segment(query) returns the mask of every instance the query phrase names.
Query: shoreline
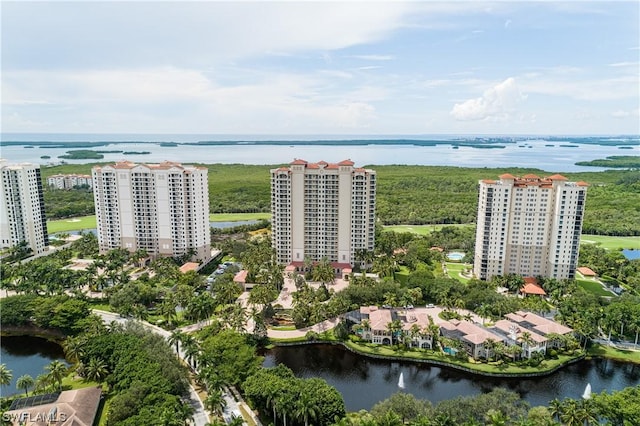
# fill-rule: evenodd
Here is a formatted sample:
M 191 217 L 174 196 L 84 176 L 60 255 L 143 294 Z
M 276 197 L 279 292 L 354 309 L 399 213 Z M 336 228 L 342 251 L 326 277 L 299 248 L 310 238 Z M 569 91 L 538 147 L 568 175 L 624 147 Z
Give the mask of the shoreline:
M 325 344 L 335 346 L 340 346 L 352 353 L 369 358 L 373 359 L 390 361 L 432 365 L 438 367 L 448 368 L 472 374 L 478 376 L 500 378 L 531 378 L 548 376 L 555 373 L 563 368 L 581 361 L 593 358 L 603 358 L 636 365 L 640 364 L 630 360 L 585 353 L 571 357 L 565 361 L 559 364 L 544 370 L 527 372 L 500 372 L 498 367 L 495 368 L 497 372 L 489 372 L 473 368 L 473 363 L 469 367 L 445 361 L 433 359 L 402 356 L 382 355 L 374 354 L 364 351 L 358 350 L 357 344 L 331 340 L 300 341 L 296 342 L 276 341 L 270 338 L 270 345 L 277 347 L 284 347 L 310 345 L 320 345 Z M 488 366 L 483 363 L 482 366 Z

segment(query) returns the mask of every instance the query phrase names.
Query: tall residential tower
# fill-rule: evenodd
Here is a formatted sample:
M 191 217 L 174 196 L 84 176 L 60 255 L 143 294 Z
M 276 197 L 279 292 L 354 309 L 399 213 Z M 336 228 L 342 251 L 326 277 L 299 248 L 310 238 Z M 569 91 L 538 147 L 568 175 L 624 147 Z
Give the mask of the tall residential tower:
M 375 240 L 376 172 L 372 170 L 354 167 L 354 162 L 346 160 L 336 164 L 324 162 L 312 163 L 298 159 L 286 167 L 271 170 L 272 240 L 279 263 L 301 266 L 307 257 L 310 261 L 318 261 L 326 257 L 333 265 L 337 272 L 355 265 L 358 251 L 373 251 Z
M 110 165 L 93 167 L 92 174 L 99 246 L 102 252 L 116 248 L 123 248 L 133 252 L 143 248 L 151 257 L 165 256 L 176 257 L 190 254 L 197 259 L 204 261 L 210 258 L 210 231 L 207 168 L 198 167 L 171 162 L 165 162 L 158 164 L 140 164 L 124 161 Z
M 39 165 L 29 163 L 9 164 L 4 160 L 0 160 L 0 167 L 2 178 L 2 184 L 0 190 L 0 247 L 5 248 L 15 246 L 25 241 L 34 254 L 43 253 L 48 245 L 48 237 L 44 205 L 43 192 Z
M 587 185 L 583 182 L 568 182 L 566 177 L 557 174 L 543 179 L 530 173 L 519 178 L 509 174 L 502 174 L 498 180 L 480 180 L 474 267 L 474 275 L 480 279 L 487 280 L 496 275 L 503 275 L 513 273 L 525 276 L 541 276 L 559 279 L 574 278 L 577 264 Z

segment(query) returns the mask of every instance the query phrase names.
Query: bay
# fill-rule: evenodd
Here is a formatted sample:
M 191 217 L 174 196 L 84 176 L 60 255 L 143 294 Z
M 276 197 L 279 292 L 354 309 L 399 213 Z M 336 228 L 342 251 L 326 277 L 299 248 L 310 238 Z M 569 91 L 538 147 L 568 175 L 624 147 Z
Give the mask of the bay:
M 100 147 L 84 148 L 105 151 L 150 151 L 149 155 L 125 155 L 121 153 L 105 153 L 103 160 L 65 160 L 70 164 L 78 164 L 98 162 L 112 162 L 126 159 L 131 161 L 155 163 L 167 160 L 181 163 L 275 165 L 288 163 L 299 157 L 313 163 L 322 160 L 333 162 L 351 158 L 357 166 L 399 164 L 414 165 L 477 167 L 517 167 L 536 168 L 551 172 L 603 171 L 601 167 L 575 166 L 576 162 L 603 158 L 613 155 L 640 155 L 640 148 L 637 138 L 625 139 L 625 150 L 620 150 L 612 139 L 603 139 L 603 145 L 588 139 L 550 140 L 544 138 L 516 140 L 510 138 L 474 139 L 467 140 L 457 139 L 455 135 L 412 137 L 410 142 L 405 136 L 376 137 L 356 145 L 353 141 L 362 137 L 347 136 L 337 137 L 315 136 L 299 137 L 270 135 L 261 137 L 253 135 L 226 137 L 218 135 L 30 135 L 4 134 L 2 141 L 32 142 L 43 141 L 68 143 L 71 147 L 49 147 L 42 143 L 26 150 L 24 145 L 9 145 L 5 142 L 1 144 L 1 157 L 11 162 L 31 162 L 45 165 L 61 161 L 58 156 L 73 148 L 72 144 L 86 142 L 104 142 Z M 218 145 L 203 145 L 193 144 L 202 141 L 228 141 Z M 178 146 L 161 146 L 159 142 L 176 142 Z

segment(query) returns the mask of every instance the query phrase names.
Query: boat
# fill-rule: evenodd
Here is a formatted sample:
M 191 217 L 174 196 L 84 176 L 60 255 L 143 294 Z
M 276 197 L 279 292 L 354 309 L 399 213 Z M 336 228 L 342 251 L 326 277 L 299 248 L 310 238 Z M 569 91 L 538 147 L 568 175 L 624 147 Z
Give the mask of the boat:
M 403 373 L 401 372 L 399 377 L 398 384 L 398 388 L 402 389 L 406 388 L 405 387 L 403 376 Z

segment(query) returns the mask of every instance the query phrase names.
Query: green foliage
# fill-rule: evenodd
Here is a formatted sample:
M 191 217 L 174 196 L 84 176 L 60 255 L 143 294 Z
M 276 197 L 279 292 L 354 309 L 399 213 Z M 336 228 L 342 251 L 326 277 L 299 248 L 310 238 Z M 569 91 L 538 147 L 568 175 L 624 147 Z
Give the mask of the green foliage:
M 161 415 L 165 411 L 180 412 L 180 398 L 187 390 L 187 373 L 163 338 L 133 325 L 123 329 L 118 328 L 106 334 L 88 336 L 79 360 L 85 365 L 90 365 L 91 360 L 101 360 L 108 374 L 106 380 L 114 393 L 107 415 L 107 425 L 157 425 Z
M 95 214 L 93 193 L 87 189 L 61 190 L 44 185 L 43 192 L 45 204 L 45 212 L 48 219 L 55 219 L 82 216 L 91 215 Z
M 201 343 L 202 353 L 200 360 L 202 366 L 215 368 L 222 382 L 231 385 L 236 385 L 241 383 L 261 365 L 262 359 L 255 354 L 255 347 L 249 343 L 248 337 L 231 330 L 224 330 L 217 334 L 207 338 Z
M 57 158 L 78 160 L 83 159 L 103 159 L 104 155 L 96 151 L 83 149 L 81 150 L 72 150 L 66 151 L 66 154 L 57 156 L 59 157 Z
M 18 326 L 32 324 L 39 327 L 57 329 L 67 334 L 76 334 L 82 331 L 87 319 L 91 313 L 88 302 L 64 295 L 48 297 L 37 296 L 32 294 L 18 295 L 0 299 L 0 326 Z
M 16 295 L 0 299 L 0 324 L 2 327 L 11 326 L 18 326 L 27 324 L 32 316 L 36 305 L 39 298 L 35 295 L 31 294 L 26 294 L 24 295 Z
M 377 202 L 377 215 L 383 224 L 475 223 L 477 204 L 477 182 L 481 179 L 493 178 L 503 173 L 519 175 L 534 173 L 544 176 L 550 173 L 535 169 L 506 169 L 466 168 L 435 166 L 369 166 L 376 170 L 378 175 Z M 569 180 L 582 180 L 591 184 L 588 192 L 583 229 L 584 233 L 615 235 L 640 235 L 640 183 L 638 171 L 624 171 L 611 170 L 602 172 L 563 173 Z M 278 165 L 269 165 L 211 164 L 206 166 L 209 171 L 209 192 L 211 212 L 270 212 L 270 169 Z M 43 177 L 58 173 L 89 173 L 93 164 L 68 165 L 43 168 Z M 54 200 L 48 199 L 45 210 L 51 211 L 48 204 Z
M 310 423 L 320 426 L 332 425 L 336 419 L 344 417 L 346 413 L 342 396 L 335 388 L 327 384 L 324 380 L 315 378 L 309 379 L 300 379 L 295 377 L 290 369 L 282 365 L 272 368 L 260 368 L 252 375 L 247 378 L 242 385 L 245 396 L 251 401 L 253 406 L 274 417 L 274 422 L 277 417 L 290 419 L 289 424 L 300 425 Z
M 640 168 L 640 156 L 609 156 L 604 159 L 599 159 L 588 161 L 584 161 L 576 162 L 575 165 L 586 166 L 606 167 L 611 168 Z
M 390 397 L 374 405 L 371 410 L 371 414 L 375 417 L 384 417 L 388 412 L 392 412 L 400 417 L 403 423 L 409 422 L 414 420 L 420 416 L 429 417 L 433 416 L 433 409 L 429 400 L 419 400 L 413 395 L 401 392 L 397 392 Z

